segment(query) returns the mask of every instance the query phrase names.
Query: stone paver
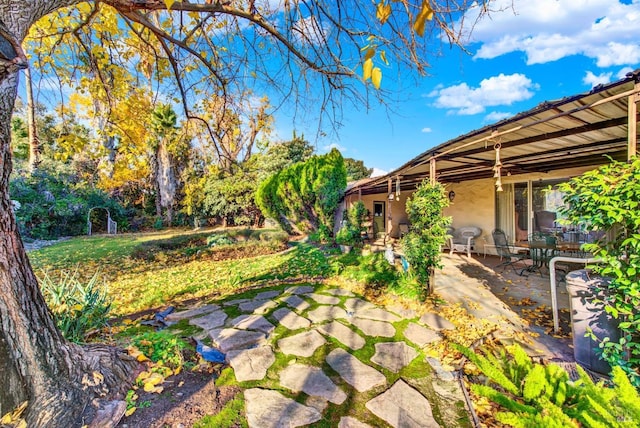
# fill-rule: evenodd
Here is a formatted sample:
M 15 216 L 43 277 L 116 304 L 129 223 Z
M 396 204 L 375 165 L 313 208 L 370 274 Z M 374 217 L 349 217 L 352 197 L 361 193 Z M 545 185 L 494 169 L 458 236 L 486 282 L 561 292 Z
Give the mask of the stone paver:
M 265 335 L 260 332 L 242 330 L 229 328 L 223 329 L 215 329 L 210 331 L 209 334 L 215 345 L 221 352 L 226 353 L 231 350 L 242 349 L 247 349 L 256 346 L 262 345 L 265 341 Z
M 424 324 L 437 331 L 445 329 L 455 329 L 455 327 L 452 323 L 441 316 L 434 313 L 428 312 L 423 314 L 420 319 L 420 323 Z
M 367 402 L 365 406 L 373 413 L 388 423 L 395 428 L 434 428 L 440 426 L 433 417 L 430 403 L 422 394 L 407 384 L 402 380 L 398 380 L 392 387 L 382 394 Z
M 366 343 L 363 337 L 348 327 L 337 321 L 334 321 L 330 323 L 321 325 L 318 327 L 318 331 L 322 333 L 333 337 L 346 346 L 353 350 L 361 349 Z
M 302 312 L 309 308 L 311 305 L 306 301 L 300 297 L 296 295 L 291 295 L 282 299 L 282 302 L 295 309 L 300 312 Z
M 259 293 L 258 294 L 254 296 L 254 300 L 261 300 L 272 299 L 281 295 L 282 293 L 281 291 L 277 290 L 273 290 L 271 291 L 267 291 Z
M 239 329 L 260 331 L 268 335 L 272 333 L 275 328 L 275 326 L 268 321 L 263 315 L 242 315 L 238 317 L 231 321 L 232 326 Z
M 272 300 L 251 300 L 246 302 L 238 304 L 241 311 L 246 312 L 263 313 L 276 306 L 278 306 L 276 302 Z
M 174 312 L 170 314 L 165 317 L 165 321 L 172 322 L 176 322 L 184 319 L 191 318 L 210 313 L 216 310 L 220 309 L 220 306 L 215 304 L 209 304 L 187 310 L 179 312 Z
M 353 312 L 359 310 L 371 308 L 375 308 L 375 305 L 365 300 L 358 298 L 349 298 L 344 301 L 344 306 L 348 311 Z
M 198 326 L 205 330 L 209 330 L 217 328 L 223 325 L 227 318 L 227 314 L 220 310 L 218 310 L 201 317 L 195 318 L 190 319 L 189 324 Z
M 268 369 L 275 361 L 275 356 L 271 346 L 259 346 L 261 347 L 243 350 L 232 350 L 227 353 L 227 358 L 231 367 L 233 368 L 236 379 L 241 382 L 253 380 L 260 380 L 264 378 Z
M 388 342 L 384 343 L 375 343 L 375 353 L 371 359 L 371 361 L 397 374 L 400 370 L 408 365 L 417 357 L 418 353 L 415 349 L 409 346 L 404 342 Z
M 244 391 L 246 406 L 247 423 L 250 428 L 286 428 L 297 427 L 307 425 L 322 419 L 321 413 L 317 409 L 300 404 L 278 392 L 274 391 L 257 388 L 253 388 Z
M 316 302 L 320 304 L 327 305 L 335 305 L 339 303 L 341 301 L 338 297 L 315 293 L 310 293 L 306 295 Z
M 242 298 L 240 299 L 235 299 L 223 302 L 222 303 L 223 306 L 235 306 L 249 301 L 251 300 L 246 298 Z
M 326 341 L 316 330 L 312 330 L 301 333 L 278 340 L 278 346 L 283 353 L 290 355 L 295 355 L 303 357 L 308 357 L 312 356 L 316 349 L 326 343 Z
M 360 318 L 351 318 L 350 321 L 353 325 L 357 327 L 364 333 L 369 336 L 386 337 L 393 337 L 396 332 L 395 327 L 391 324 L 386 322 Z
M 347 312 L 343 309 L 339 307 L 335 306 L 327 306 L 323 305 L 307 313 L 307 317 L 315 323 L 319 323 L 333 320 L 341 318 L 344 319 L 348 318 Z
M 397 315 L 392 313 L 381 308 L 373 307 L 374 308 L 357 309 L 353 312 L 355 317 L 370 319 L 379 321 L 394 322 L 400 321 L 402 319 Z
M 455 372 L 449 371 L 444 369 L 444 368 L 439 360 L 431 357 L 427 357 L 426 360 L 432 367 L 437 377 L 442 380 L 450 382 L 455 380 Z
M 363 363 L 354 356 L 350 354 L 346 351 L 340 348 L 336 348 L 327 355 L 326 361 L 344 380 L 355 388 L 358 392 L 364 392 L 376 387 L 381 386 L 386 384 L 386 377 L 373 368 Z
M 352 297 L 356 295 L 352 292 L 348 290 L 337 288 L 333 288 L 331 289 L 324 290 L 321 292 L 328 294 L 330 294 L 336 296 L 345 296 Z
M 315 291 L 314 287 L 308 286 L 293 286 L 295 287 L 290 287 L 285 290 L 284 293 L 295 294 L 300 294 L 311 293 Z
M 280 384 L 294 392 L 298 392 L 302 391 L 308 395 L 320 397 L 338 405 L 342 404 L 346 400 L 347 396 L 344 391 L 337 387 L 325 373 L 320 368 L 299 364 L 294 364 L 285 368 L 280 375 Z
M 369 425 L 358 420 L 358 419 L 349 416 L 345 416 L 340 419 L 338 426 L 338 428 L 374 428 Z
M 434 331 L 430 329 L 424 327 L 415 323 L 409 323 L 407 327 L 404 331 L 404 336 L 410 341 L 418 346 L 423 347 L 428 344 L 437 341 L 441 340 L 440 336 Z
M 417 313 L 414 309 L 408 308 L 398 305 L 394 305 L 387 308 L 390 310 L 390 311 L 399 315 L 404 319 L 412 319 L 418 317 Z
M 298 315 L 294 312 L 287 308 L 280 308 L 272 314 L 275 319 L 277 319 L 280 324 L 284 326 L 290 330 L 295 330 L 303 328 L 308 328 L 311 324 L 309 320 L 303 317 Z

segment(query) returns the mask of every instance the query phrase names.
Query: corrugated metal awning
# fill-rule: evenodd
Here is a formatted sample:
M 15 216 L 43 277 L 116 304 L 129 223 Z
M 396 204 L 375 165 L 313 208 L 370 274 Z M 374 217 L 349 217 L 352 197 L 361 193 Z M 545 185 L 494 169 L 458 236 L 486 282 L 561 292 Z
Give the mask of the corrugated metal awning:
M 429 177 L 429 164 L 433 158 L 436 163 L 436 179 L 441 183 L 455 182 L 492 177 L 496 157 L 494 146 L 499 143 L 503 176 L 550 171 L 567 168 L 599 165 L 607 162 L 606 156 L 618 160 L 627 160 L 629 121 L 629 96 L 640 97 L 640 68 L 618 82 L 597 86 L 589 92 L 555 101 L 542 103 L 533 109 L 451 140 L 425 152 L 385 176 L 374 178 L 349 188 L 348 194 L 359 193 L 363 194 L 386 193 L 388 180 L 400 176 L 401 190 L 413 190 L 418 183 Z M 637 112 L 634 121 L 638 122 Z

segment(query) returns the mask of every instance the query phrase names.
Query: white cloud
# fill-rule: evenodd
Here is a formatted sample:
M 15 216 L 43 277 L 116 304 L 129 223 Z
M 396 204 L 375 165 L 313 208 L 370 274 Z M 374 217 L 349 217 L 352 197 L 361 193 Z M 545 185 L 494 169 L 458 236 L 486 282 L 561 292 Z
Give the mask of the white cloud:
M 596 60 L 598 67 L 606 67 L 618 65 L 632 65 L 640 63 L 640 0 L 634 0 L 629 4 L 622 3 L 618 0 L 573 0 L 569 1 L 547 0 L 495 0 L 491 5 L 492 10 L 497 10 L 474 26 L 469 42 L 481 44 L 474 57 L 489 59 L 520 50 L 526 54 L 528 64 L 544 63 L 557 60 L 570 55 L 583 55 Z M 465 17 L 465 22 L 472 22 L 478 14 L 478 8 L 469 11 Z
M 372 178 L 386 175 L 389 172 L 375 167 L 374 166 L 372 173 L 370 177 Z
M 501 112 L 493 111 L 485 116 L 484 121 L 485 122 L 497 122 L 510 117 L 514 115 L 513 114 L 509 112 Z
M 348 149 L 336 143 L 330 143 L 332 144 L 325 145 L 323 148 L 324 151 L 328 152 L 335 148 L 336 149 L 342 153 L 346 152 Z
M 620 69 L 616 75 L 616 76 L 618 79 L 622 79 L 626 77 L 627 74 L 634 71 L 635 70 L 631 67 L 625 67 L 621 69 Z
M 425 127 L 421 129 L 421 132 L 424 133 L 431 133 L 432 131 L 433 130 L 429 127 Z
M 314 15 L 304 18 L 302 18 L 295 22 L 292 28 L 295 37 L 302 43 L 316 45 L 326 44 L 328 29 L 327 25 L 319 22 Z
M 592 87 L 594 87 L 600 84 L 605 84 L 611 82 L 612 73 L 610 72 L 602 73 L 596 76 L 592 71 L 587 71 L 586 75 L 583 78 L 583 83 Z
M 478 88 L 471 88 L 465 83 L 448 87 L 441 87 L 431 92 L 428 96 L 437 98 L 434 103 L 434 107 L 449 109 L 451 113 L 462 115 L 471 115 L 484 112 L 486 107 L 493 106 L 508 105 L 531 98 L 535 94 L 531 91 L 539 87 L 524 75 L 517 73 L 510 75 L 502 74 L 482 80 Z

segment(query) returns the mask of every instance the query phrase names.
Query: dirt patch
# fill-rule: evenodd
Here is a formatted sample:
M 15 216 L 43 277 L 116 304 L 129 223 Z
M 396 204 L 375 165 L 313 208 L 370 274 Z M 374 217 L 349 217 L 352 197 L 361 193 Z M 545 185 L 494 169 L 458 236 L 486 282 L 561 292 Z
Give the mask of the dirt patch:
M 165 388 L 161 394 L 144 393 L 141 389 L 137 392 L 139 396 L 137 402 L 139 407 L 132 416 L 126 417 L 120 422 L 119 427 L 137 427 L 164 428 L 191 427 L 205 416 L 218 414 L 226 403 L 235 397 L 242 390 L 237 386 L 228 386 L 216 387 L 213 373 L 184 371 L 178 375 L 169 378 L 162 384 Z

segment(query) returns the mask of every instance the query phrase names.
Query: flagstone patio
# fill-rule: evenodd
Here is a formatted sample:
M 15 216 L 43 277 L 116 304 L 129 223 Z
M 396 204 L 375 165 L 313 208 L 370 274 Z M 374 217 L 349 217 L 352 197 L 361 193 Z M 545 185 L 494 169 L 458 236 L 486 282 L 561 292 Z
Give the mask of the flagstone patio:
M 246 411 L 249 427 L 263 428 L 304 426 L 323 420 L 331 411 L 333 419 L 338 411 L 340 427 L 440 427 L 444 408 L 463 405 L 464 397 L 455 373 L 432 355 L 427 357 L 422 349 L 430 343 L 441 340 L 443 330 L 456 329 L 455 323 L 436 313 L 421 313 L 401 307 L 379 307 L 347 290 L 306 285 L 259 293 L 253 298 L 207 305 L 172 314 L 167 320 L 189 319 L 189 323 L 203 328 L 212 341 L 212 345 L 224 352 L 238 382 L 250 382 L 245 390 Z M 492 321 L 499 326 L 495 335 L 508 342 L 520 338 L 530 354 L 541 355 L 548 359 L 572 359 L 566 342 L 542 335 L 536 338 L 536 328 L 525 321 L 495 294 L 511 287 L 518 293 L 545 297 L 544 284 L 535 278 L 512 278 L 492 270 L 486 261 L 454 255 L 443 257 L 444 268 L 437 273 L 436 294 L 449 303 L 458 303 L 476 318 Z M 403 376 L 401 371 L 417 359 L 428 363 L 434 372 L 419 379 Z M 362 403 L 355 414 L 347 406 L 352 402 Z M 438 400 L 427 398 L 427 391 L 436 392 Z M 242 314 L 231 319 L 226 315 L 229 310 Z M 276 364 L 279 358 L 289 362 Z M 373 349 L 363 349 L 368 342 Z

